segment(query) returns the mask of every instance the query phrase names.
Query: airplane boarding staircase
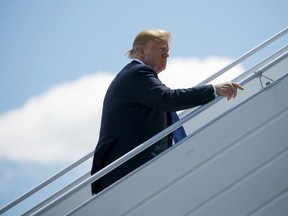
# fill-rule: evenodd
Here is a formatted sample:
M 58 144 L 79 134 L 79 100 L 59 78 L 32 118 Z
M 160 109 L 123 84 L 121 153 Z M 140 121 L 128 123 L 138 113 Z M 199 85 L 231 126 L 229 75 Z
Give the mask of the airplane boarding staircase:
M 180 120 L 92 176 L 89 173 L 93 151 L 1 209 L 0 214 L 11 216 L 17 207 L 53 182 L 80 166 L 85 162 L 90 161 L 82 175 L 52 194 L 29 207 L 21 215 L 69 215 L 73 216 L 94 215 L 106 216 L 110 215 L 177 216 L 183 215 L 212 216 L 242 216 L 246 215 L 261 216 L 288 216 L 288 210 L 288 69 L 288 48 L 287 39 L 288 27 L 242 56 L 200 84 L 206 84 L 223 74 L 228 72 L 238 64 L 251 64 L 247 70 L 233 80 L 239 82 L 244 86 L 245 90 L 240 92 L 234 100 L 228 102 L 220 97 L 203 106 L 180 113 Z M 90 190 L 90 184 L 176 129 L 183 124 L 188 136 L 183 140 L 98 194 L 92 197 Z M 264 50 L 273 44 L 281 47 L 276 50 L 267 49 L 263 55 Z

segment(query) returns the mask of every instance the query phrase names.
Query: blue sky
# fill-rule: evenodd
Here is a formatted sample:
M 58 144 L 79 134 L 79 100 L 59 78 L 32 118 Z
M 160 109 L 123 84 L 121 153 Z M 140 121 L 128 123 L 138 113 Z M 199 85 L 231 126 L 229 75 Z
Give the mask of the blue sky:
M 130 47 L 136 33 L 144 28 L 159 27 L 172 31 L 173 37 L 173 43 L 171 49 L 171 56 L 192 56 L 205 57 L 211 55 L 227 56 L 235 58 L 282 29 L 287 25 L 287 17 L 285 9 L 288 4 L 284 1 L 254 1 L 242 1 L 238 3 L 234 1 L 192 1 L 180 1 L 176 3 L 164 1 L 147 1 L 141 4 L 134 1 L 108 1 L 104 3 L 98 3 L 101 1 L 23 1 L 1 1 L 0 14 L 1 41 L 0 60 L 1 85 L 0 102 L 0 113 L 21 106 L 32 95 L 41 93 L 51 86 L 64 81 L 77 79 L 81 75 L 101 70 L 117 72 L 127 60 L 123 55 Z
M 60 1 L 52 0 L 1 0 L 0 5 L 0 147 L 0 187 L 1 207 L 68 164 L 94 148 L 97 140 L 103 94 L 107 86 L 115 74 L 129 61 L 124 55 L 130 48 L 135 35 L 141 30 L 149 28 L 164 28 L 172 33 L 170 52 L 171 66 L 182 83 L 178 71 L 207 69 L 212 73 L 219 69 L 286 27 L 288 23 L 287 11 L 288 2 L 284 0 L 275 0 L 211 1 L 206 0 L 200 1 L 182 0 L 178 1 L 150 0 L 143 2 L 128 0 L 119 1 L 67 0 Z M 78 132 L 79 136 L 73 138 L 76 143 L 70 144 L 70 135 Z M 56 153 L 70 151 L 72 155 L 61 156 Z M 73 155 L 73 151 L 81 153 Z

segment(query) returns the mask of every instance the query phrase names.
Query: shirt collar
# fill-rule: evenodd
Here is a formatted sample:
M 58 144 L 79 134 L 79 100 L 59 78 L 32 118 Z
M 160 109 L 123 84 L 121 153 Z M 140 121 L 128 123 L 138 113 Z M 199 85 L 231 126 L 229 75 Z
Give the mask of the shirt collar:
M 139 59 L 133 59 L 143 65 L 146 65 L 144 62 Z

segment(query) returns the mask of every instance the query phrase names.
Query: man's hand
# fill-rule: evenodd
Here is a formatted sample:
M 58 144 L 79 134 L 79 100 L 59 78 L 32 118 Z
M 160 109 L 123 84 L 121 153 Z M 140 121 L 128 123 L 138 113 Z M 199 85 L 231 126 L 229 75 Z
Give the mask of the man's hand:
M 217 95 L 227 97 L 227 100 L 229 100 L 236 97 L 237 95 L 237 89 L 244 90 L 244 89 L 240 84 L 232 82 L 226 82 L 224 83 L 216 84 L 214 85 L 216 90 Z

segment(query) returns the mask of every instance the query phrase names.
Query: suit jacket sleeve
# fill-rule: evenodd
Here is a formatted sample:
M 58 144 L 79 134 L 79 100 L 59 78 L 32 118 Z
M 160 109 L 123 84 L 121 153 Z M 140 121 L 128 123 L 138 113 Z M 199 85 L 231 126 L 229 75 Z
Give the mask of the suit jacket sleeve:
M 180 89 L 171 89 L 165 86 L 159 79 L 157 75 L 153 69 L 148 66 L 141 66 L 134 74 L 133 80 L 133 84 L 130 92 L 135 101 L 146 106 L 165 111 L 176 111 L 191 108 L 197 106 L 202 105 L 214 99 L 215 97 L 214 93 L 214 89 L 212 85 L 204 85 L 190 88 Z

